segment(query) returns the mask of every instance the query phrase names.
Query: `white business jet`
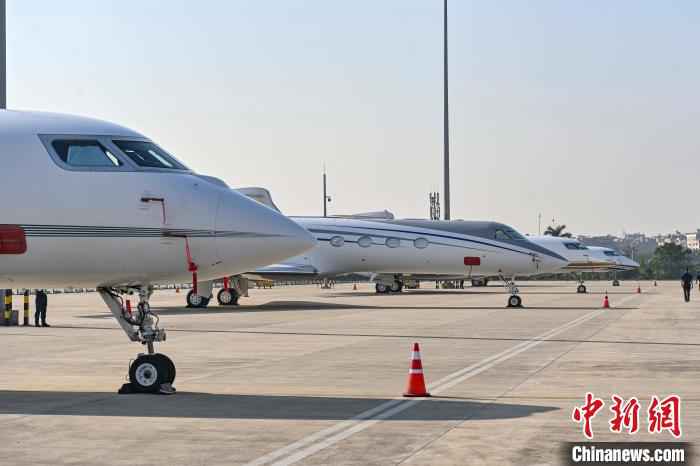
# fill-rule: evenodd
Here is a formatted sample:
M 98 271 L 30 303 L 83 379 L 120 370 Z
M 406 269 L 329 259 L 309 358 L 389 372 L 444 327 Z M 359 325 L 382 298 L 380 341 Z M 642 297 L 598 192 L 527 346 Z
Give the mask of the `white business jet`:
M 314 246 L 315 241 L 308 232 L 276 211 L 235 192 L 220 180 L 196 174 L 145 136 L 121 126 L 98 120 L 57 114 L 0 110 L 0 200 L 0 288 L 38 288 L 95 287 L 129 338 L 146 346 L 147 354 L 140 355 L 129 367 L 131 386 L 136 391 L 171 391 L 176 368 L 169 357 L 154 352 L 154 343 L 164 341 L 167 335 L 148 304 L 154 285 L 203 280 L 240 273 L 296 255 Z M 137 293 L 138 301 L 132 310 L 121 295 Z
M 371 273 L 378 292 L 401 291 L 405 279 L 426 280 L 438 275 L 444 280 L 446 276 L 501 275 L 505 270 L 514 275 L 525 275 L 544 270 L 555 270 L 566 264 L 566 260 L 556 253 L 530 242 L 511 227 L 495 222 L 465 221 L 398 220 L 385 213 L 378 218 L 376 213 L 344 217 L 290 217 L 316 237 L 318 245 L 306 253 L 277 264 L 244 273 L 243 278 L 264 279 L 305 279 L 331 277 L 353 273 Z M 219 291 L 219 304 L 235 304 L 242 291 L 237 286 L 239 276 L 229 280 L 235 286 Z M 268 191 L 262 188 L 245 188 L 238 191 L 272 208 L 276 208 Z M 210 295 L 189 292 L 188 305 L 200 307 L 207 305 Z M 521 299 L 513 285 L 508 302 L 509 306 L 521 306 Z
M 587 246 L 574 238 L 545 236 L 528 236 L 531 241 L 553 251 L 567 259 L 568 263 L 560 269 L 560 273 L 571 273 L 578 277 L 577 293 L 586 293 L 586 288 L 582 273 L 587 272 L 610 272 L 634 270 L 639 268 L 639 264 L 631 259 L 610 248 Z

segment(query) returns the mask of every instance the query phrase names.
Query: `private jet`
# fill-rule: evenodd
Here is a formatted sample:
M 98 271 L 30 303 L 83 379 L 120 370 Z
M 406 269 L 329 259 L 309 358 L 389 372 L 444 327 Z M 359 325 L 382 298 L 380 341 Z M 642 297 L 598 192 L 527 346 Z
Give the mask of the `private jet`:
M 473 221 L 444 221 L 397 219 L 385 214 L 377 218 L 370 214 L 330 217 L 289 217 L 316 237 L 317 246 L 305 253 L 278 264 L 257 269 L 238 277 L 230 277 L 227 281 L 232 287 L 226 286 L 217 294 L 221 305 L 235 304 L 247 287 L 246 283 L 241 290 L 241 279 L 312 279 L 356 273 L 371 273 L 376 284 L 376 292 L 401 291 L 405 279 L 426 280 L 433 276 L 501 275 L 506 271 L 514 275 L 524 275 L 558 269 L 567 263 L 565 258 L 550 250 L 529 241 L 510 226 L 495 222 Z M 207 283 L 197 292 L 188 292 L 188 306 L 205 307 L 211 298 L 212 283 Z M 268 191 L 262 188 L 245 188 L 238 191 L 278 211 Z M 515 285 L 509 289 L 508 306 L 519 307 L 522 302 Z
M 0 225 L 0 288 L 60 288 L 75 287 L 96 288 L 129 339 L 144 345 L 146 350 L 130 364 L 129 377 L 133 391 L 172 393 L 176 371 L 172 359 L 154 350 L 154 343 L 166 341 L 166 331 L 158 325 L 158 317 L 148 304 L 155 285 L 193 281 L 195 289 L 198 281 L 240 273 L 299 254 L 315 245 L 315 240 L 306 230 L 276 211 L 233 191 L 222 180 L 197 174 L 144 135 L 121 126 L 100 120 L 60 114 L 0 110 L 0 162 L 2 166 Z M 131 309 L 129 295 L 135 295 L 136 305 Z
M 528 237 L 533 242 L 560 254 L 568 260 L 568 264 L 561 269 L 561 273 L 570 273 L 576 275 L 578 283 L 577 288 L 577 293 L 587 293 L 582 273 L 587 272 L 593 273 L 636 270 L 640 264 L 609 248 L 586 246 L 574 238 L 558 237 L 545 235 Z
M 552 251 L 565 258 L 568 262 L 558 270 L 553 270 L 539 272 L 531 275 L 544 274 L 573 274 L 577 279 L 577 293 L 586 293 L 587 289 L 582 274 L 586 272 L 596 273 L 634 270 L 639 268 L 639 264 L 631 259 L 610 248 L 587 246 L 573 238 L 544 235 L 542 236 L 527 236 L 530 241 Z M 488 277 L 472 278 L 474 286 L 484 286 L 488 281 Z

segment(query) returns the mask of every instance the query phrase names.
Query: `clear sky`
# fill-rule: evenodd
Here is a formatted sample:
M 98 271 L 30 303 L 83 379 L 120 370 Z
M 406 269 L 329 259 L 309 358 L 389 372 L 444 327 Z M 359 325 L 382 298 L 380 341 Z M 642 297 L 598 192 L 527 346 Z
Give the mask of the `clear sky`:
M 320 214 L 322 164 L 328 168 L 332 213 L 350 213 L 387 208 L 402 217 L 427 217 L 429 191 L 442 189 L 442 0 L 232 0 L 228 1 L 104 0 L 8 0 L 8 107 L 84 114 L 114 121 L 147 134 L 198 172 L 218 176 L 234 187 L 261 185 L 271 190 L 276 203 L 288 214 Z M 539 211 L 546 226 L 554 218 L 576 233 L 663 232 L 677 228 L 689 231 L 700 226 L 700 26 L 700 2 L 642 0 L 492 1 L 450 0 L 450 55 L 452 166 L 452 218 L 495 219 L 536 234 Z

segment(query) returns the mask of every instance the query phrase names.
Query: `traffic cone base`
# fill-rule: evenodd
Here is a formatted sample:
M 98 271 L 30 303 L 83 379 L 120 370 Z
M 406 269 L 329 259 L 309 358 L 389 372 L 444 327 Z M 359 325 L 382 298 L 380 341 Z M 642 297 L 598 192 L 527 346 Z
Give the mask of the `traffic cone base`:
M 423 371 L 419 347 L 418 343 L 414 343 L 408 377 L 407 388 L 403 395 L 405 397 L 429 397 L 430 395 L 427 391 Z

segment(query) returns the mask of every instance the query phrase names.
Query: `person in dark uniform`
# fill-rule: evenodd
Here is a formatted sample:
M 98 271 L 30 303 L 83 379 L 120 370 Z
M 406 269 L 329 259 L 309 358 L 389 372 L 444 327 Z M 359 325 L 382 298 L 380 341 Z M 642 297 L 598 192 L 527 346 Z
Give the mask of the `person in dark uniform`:
M 681 284 L 684 292 L 684 296 L 685 302 L 690 302 L 690 294 L 693 284 L 693 276 L 689 272 L 687 268 L 686 271 L 681 278 Z
M 47 303 L 47 297 L 46 293 L 42 290 L 36 290 L 35 311 L 35 326 L 39 327 L 41 321 L 41 326 L 46 327 L 51 327 L 46 321 Z

